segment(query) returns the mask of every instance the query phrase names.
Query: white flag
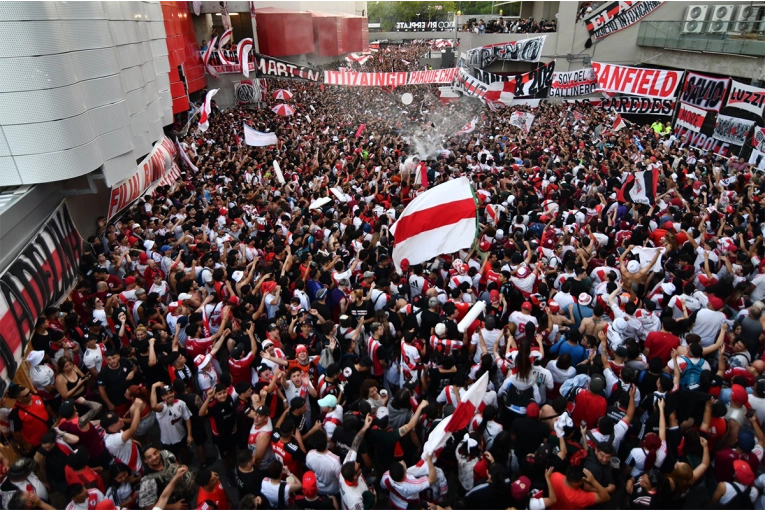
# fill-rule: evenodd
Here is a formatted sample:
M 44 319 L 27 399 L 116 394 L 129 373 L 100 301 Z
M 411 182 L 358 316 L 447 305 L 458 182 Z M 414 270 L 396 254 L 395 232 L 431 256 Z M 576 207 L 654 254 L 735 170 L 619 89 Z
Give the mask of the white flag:
M 245 144 L 249 146 L 261 147 L 266 146 L 275 145 L 279 143 L 275 133 L 266 133 L 258 131 L 244 124 L 244 134 Z

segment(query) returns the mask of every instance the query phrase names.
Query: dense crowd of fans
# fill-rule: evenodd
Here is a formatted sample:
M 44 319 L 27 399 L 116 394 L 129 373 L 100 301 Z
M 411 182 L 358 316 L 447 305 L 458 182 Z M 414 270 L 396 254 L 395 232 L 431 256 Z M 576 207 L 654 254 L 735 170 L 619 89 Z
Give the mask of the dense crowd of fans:
M 143 197 L 113 224 L 99 219 L 99 232 L 86 243 L 81 280 L 69 301 L 44 313 L 35 326 L 27 359 L 33 388 L 13 384 L 0 422 L 20 454 L 15 463 L 1 462 L 3 508 L 332 508 L 354 509 L 385 508 L 696 508 L 712 503 L 734 508 L 761 505 L 765 385 L 763 353 L 763 180 L 745 163 L 701 152 L 648 122 L 610 133 L 611 114 L 585 105 L 520 106 L 493 111 L 465 103 L 441 105 L 427 86 L 410 87 L 416 101 L 405 107 L 395 91 L 268 80 L 269 89 L 288 88 L 297 115 L 279 118 L 267 108 L 215 110 L 208 131 L 187 136 L 180 144 L 197 170 L 186 166 L 178 182 Z M 410 165 L 426 165 L 430 188 L 463 174 L 472 181 L 480 208 L 476 245 L 418 264 L 393 265 L 391 226 L 409 202 L 425 191 L 415 181 Z M 423 443 L 476 380 L 488 372 L 490 383 L 482 404 L 466 429 L 455 433 L 436 455 L 421 455 Z M 618 202 L 616 193 L 630 172 L 649 169 L 661 173 L 654 205 Z M 242 143 L 242 123 L 278 135 L 279 146 L 249 147 Z M 456 326 L 476 301 L 484 301 L 487 310 L 462 333 Z M 528 134 L 509 123 L 516 109 L 536 115 Z M 380 71 L 409 54 L 383 51 Z M 480 116 L 473 132 L 455 134 L 478 110 Z M 278 182 L 275 160 L 286 182 Z
M 507 18 L 500 17 L 496 19 L 491 19 L 487 22 L 482 19 L 472 19 L 460 27 L 458 31 L 465 32 L 471 32 L 479 34 L 490 33 L 511 33 L 515 34 L 534 33 L 543 33 L 556 32 L 557 28 L 557 20 L 536 20 L 532 17 L 526 18 Z

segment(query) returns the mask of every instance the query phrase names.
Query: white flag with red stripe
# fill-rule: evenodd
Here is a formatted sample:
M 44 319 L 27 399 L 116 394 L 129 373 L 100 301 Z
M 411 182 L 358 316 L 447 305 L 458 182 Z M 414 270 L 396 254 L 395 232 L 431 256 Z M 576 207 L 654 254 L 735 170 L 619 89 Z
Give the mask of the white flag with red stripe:
M 237 46 L 237 51 L 238 59 L 241 65 L 242 72 L 245 77 L 249 77 L 249 53 L 252 48 L 253 44 L 253 38 L 245 38 L 240 41 Z
M 611 130 L 612 132 L 616 132 L 625 127 L 626 127 L 626 123 L 621 116 L 622 115 L 617 114 L 612 127 Z
M 234 63 L 227 60 L 224 54 L 223 50 L 228 41 L 232 38 L 233 34 L 233 29 L 229 28 L 221 36 L 218 42 L 218 55 L 220 60 L 223 65 L 234 65 Z
M 419 264 L 439 255 L 452 253 L 472 246 L 476 235 L 477 221 L 477 206 L 468 177 L 462 177 L 437 186 L 418 196 L 407 206 L 396 223 L 391 228 L 391 232 L 394 236 L 395 244 L 392 255 L 396 267 L 400 268 L 402 259 L 407 259 L 410 264 Z
M 475 117 L 458 131 L 457 131 L 456 135 L 467 134 L 473 132 L 475 129 L 480 118 L 476 117 Z
M 217 73 L 212 66 L 208 64 L 213 50 L 216 48 L 217 36 L 211 40 L 208 46 L 203 55 L 203 64 L 206 69 L 211 76 L 218 77 Z
M 211 112 L 211 102 L 212 98 L 217 93 L 219 89 L 213 89 L 207 92 L 204 103 L 202 106 L 200 113 L 199 127 L 200 131 L 204 132 L 208 129 L 209 125 L 209 116 Z

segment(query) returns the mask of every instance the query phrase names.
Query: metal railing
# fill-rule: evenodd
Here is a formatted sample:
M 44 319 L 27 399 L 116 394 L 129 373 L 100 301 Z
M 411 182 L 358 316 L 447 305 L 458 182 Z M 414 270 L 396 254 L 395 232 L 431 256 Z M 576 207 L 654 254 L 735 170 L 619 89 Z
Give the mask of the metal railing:
M 762 57 L 765 53 L 765 20 L 753 22 L 718 21 L 641 21 L 636 45 L 712 53 L 721 53 Z

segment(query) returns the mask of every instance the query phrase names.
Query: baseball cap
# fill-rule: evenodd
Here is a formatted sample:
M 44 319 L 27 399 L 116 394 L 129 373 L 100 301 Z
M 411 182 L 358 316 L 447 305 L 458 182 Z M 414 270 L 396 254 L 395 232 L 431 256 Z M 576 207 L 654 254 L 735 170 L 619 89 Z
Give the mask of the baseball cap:
M 119 422 L 120 418 L 118 414 L 114 412 L 108 412 L 100 422 L 101 427 L 106 430 L 113 425 Z
M 264 350 L 274 345 L 274 342 L 270 340 L 265 340 L 262 344 L 262 349 Z
M 330 394 L 319 400 L 318 399 L 318 403 L 319 407 L 329 407 L 331 408 L 336 407 L 338 402 L 336 397 L 335 396 Z
M 271 367 L 268 365 L 264 363 L 263 363 L 259 365 L 257 369 L 257 373 L 260 374 L 265 371 L 270 370 L 271 370 Z
M 526 413 L 529 418 L 535 419 L 539 417 L 540 410 L 539 406 L 536 402 L 532 402 L 528 404 L 526 409 Z
M 269 410 L 266 406 L 262 405 L 261 405 L 254 411 L 258 414 L 262 416 L 267 416 L 271 415 Z
M 317 300 L 320 299 L 324 298 L 327 292 L 328 291 L 324 288 L 320 288 L 320 289 L 316 291 L 315 295 Z
M 300 344 L 296 347 L 295 351 L 296 355 L 302 353 L 300 352 L 305 352 L 307 353 L 308 351 L 306 346 L 302 344 Z
M 440 336 L 446 333 L 446 328 L 445 324 L 441 323 L 439 323 L 434 327 L 434 331 L 436 335 Z
M 521 308 L 524 310 L 532 311 L 532 304 L 529 302 L 524 302 Z
M 736 478 L 737 481 L 745 485 L 753 485 L 755 480 L 755 476 L 750 465 L 747 461 L 739 460 L 733 460 L 733 466 Z
M 490 293 L 490 302 L 493 303 L 499 302 L 499 292 L 496 290 L 491 290 Z
M 127 285 L 133 284 L 136 283 L 136 278 L 132 276 L 129 276 L 124 279 L 124 283 Z
M 511 494 L 513 498 L 518 501 L 523 500 L 526 496 L 531 488 L 531 484 L 530 479 L 525 476 L 521 476 L 515 481 L 511 485 Z
M 731 387 L 730 401 L 746 406 L 748 409 L 750 406 L 748 400 L 748 395 L 745 388 L 738 384 L 733 384 Z
M 74 416 L 75 410 L 75 405 L 74 400 L 70 399 L 63 401 L 59 408 L 59 414 L 63 419 L 68 419 Z M 739 445 L 740 443 L 741 434 L 739 434 Z
M 194 359 L 194 363 L 198 370 L 203 368 L 209 364 L 212 358 L 210 354 L 205 354 L 207 355 L 198 354 Z
M 755 445 L 755 438 L 754 434 L 752 430 L 747 428 L 740 428 L 738 435 L 738 447 L 745 453 L 750 453 L 753 449 Z
M 276 285 L 276 282 L 270 281 L 263 283 L 261 287 L 263 294 L 267 294 L 271 292 L 275 289 Z
M 303 494 L 307 497 L 312 498 L 316 496 L 318 492 L 316 477 L 315 473 L 312 471 L 308 471 L 303 474 L 302 481 L 302 490 Z
M 89 326 L 99 326 L 101 325 L 101 321 L 97 318 L 92 318 L 88 323 Z
M 724 305 L 724 304 L 723 300 L 716 296 L 710 296 L 709 299 L 709 304 L 717 310 L 723 309 Z

